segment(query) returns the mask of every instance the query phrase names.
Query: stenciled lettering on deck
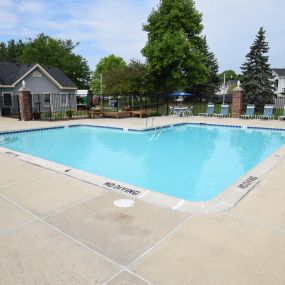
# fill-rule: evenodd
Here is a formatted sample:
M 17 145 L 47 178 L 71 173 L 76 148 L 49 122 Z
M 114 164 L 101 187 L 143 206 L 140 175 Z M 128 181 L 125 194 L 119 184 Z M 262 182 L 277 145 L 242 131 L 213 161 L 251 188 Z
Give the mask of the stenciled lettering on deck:
M 130 194 L 135 195 L 135 196 L 140 194 L 140 191 L 128 188 L 119 184 L 115 184 L 117 183 L 107 181 L 107 182 L 104 183 L 104 187 L 105 186 L 111 189 L 118 190 L 122 192 Z

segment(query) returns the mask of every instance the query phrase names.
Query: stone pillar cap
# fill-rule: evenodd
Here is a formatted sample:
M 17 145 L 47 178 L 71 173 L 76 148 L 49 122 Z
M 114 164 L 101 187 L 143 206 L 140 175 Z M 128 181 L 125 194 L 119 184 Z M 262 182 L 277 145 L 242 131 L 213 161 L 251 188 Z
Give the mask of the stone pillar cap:
M 244 91 L 244 89 L 242 87 L 238 86 L 234 88 L 233 91 L 233 92 L 240 91 Z
M 22 82 L 22 87 L 17 91 L 23 92 L 21 91 L 26 91 L 30 92 L 30 89 L 26 87 L 26 83 L 24 79 Z

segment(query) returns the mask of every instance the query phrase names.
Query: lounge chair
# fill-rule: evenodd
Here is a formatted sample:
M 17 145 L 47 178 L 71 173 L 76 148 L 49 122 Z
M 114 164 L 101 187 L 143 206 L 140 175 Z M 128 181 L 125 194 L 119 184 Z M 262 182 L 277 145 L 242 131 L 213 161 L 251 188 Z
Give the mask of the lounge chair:
M 199 113 L 200 116 L 206 116 L 208 117 L 213 115 L 214 109 L 214 104 L 210 103 L 209 103 L 207 107 L 207 113 Z
M 283 110 L 283 114 L 277 118 L 280 120 L 285 120 L 285 106 L 284 104 Z
M 169 116 L 177 115 L 175 113 L 174 106 L 169 106 Z
M 247 105 L 246 112 L 245 114 L 239 116 L 239 118 L 249 119 L 253 119 L 255 115 L 254 116 L 255 105 Z
M 229 105 L 227 104 L 223 104 L 221 105 L 221 109 L 220 113 L 214 113 L 213 116 L 220 117 L 225 117 L 229 116 Z
M 268 105 L 268 104 L 264 106 L 264 110 L 263 115 L 260 115 L 256 118 L 261 119 L 274 119 L 273 110 L 273 105 Z
M 183 111 L 183 116 L 193 116 L 193 106 L 189 106 L 191 107 L 186 107 L 188 108 Z

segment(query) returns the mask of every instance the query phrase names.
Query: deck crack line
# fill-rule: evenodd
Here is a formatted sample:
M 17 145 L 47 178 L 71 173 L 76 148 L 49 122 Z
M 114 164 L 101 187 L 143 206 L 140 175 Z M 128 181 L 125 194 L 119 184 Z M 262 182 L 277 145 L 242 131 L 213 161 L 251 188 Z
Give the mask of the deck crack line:
M 125 270 L 122 269 L 120 270 L 115 274 L 108 279 L 108 280 L 101 284 L 102 285 L 106 285 L 115 278 L 121 273 Z
M 209 212 L 207 208 L 203 202 L 200 202 L 206 213 L 207 214 L 209 214 Z
M 26 222 L 20 225 L 15 227 L 12 229 L 4 231 L 0 231 L 0 236 L 2 236 L 6 234 L 10 234 L 18 230 L 19 229 L 20 229 L 33 223 L 34 222 L 38 221 L 39 219 L 38 217 L 37 219 L 33 219 Z
M 45 219 L 51 216 L 53 216 L 57 214 L 62 212 L 63 211 L 73 207 L 77 206 L 86 202 L 88 202 L 88 201 L 101 196 L 102 195 L 104 195 L 108 193 L 109 192 L 104 192 L 97 195 L 92 195 L 92 197 L 87 198 L 78 202 L 74 203 L 62 208 L 55 211 L 47 215 L 41 217 L 41 219 Z
M 134 264 L 135 263 L 151 251 L 161 243 L 173 234 L 179 229 L 186 223 L 195 215 L 193 214 L 188 217 L 182 222 L 179 224 L 172 230 L 161 239 L 157 242 L 154 245 L 144 252 L 129 264 L 130 265 Z
M 265 224 L 260 223 L 253 219 L 248 218 L 236 215 L 231 214 L 226 212 L 221 213 L 221 214 L 229 216 L 233 218 L 235 218 L 242 221 L 256 225 L 260 227 L 261 227 L 275 231 L 279 232 L 283 234 L 285 234 L 285 230 L 284 230 L 280 228 L 273 227 Z
M 227 206 L 233 207 L 234 205 L 224 201 L 217 198 L 213 199 L 222 204 L 229 205 Z
M 36 218 L 37 221 L 41 221 L 54 230 L 60 233 L 69 239 L 99 256 L 113 264 L 121 269 L 126 271 L 132 275 L 142 280 L 147 283 L 147 284 L 152 285 L 151 283 L 139 275 L 133 272 L 129 269 L 124 266 L 121 265 L 99 252 L 85 244 L 79 240 L 73 237 L 66 233 L 62 230 L 51 224 L 42 218 L 34 214 L 34 213 L 12 200 L 0 193 L 0 197 L 8 201 L 17 207 L 29 213 Z
M 48 175 L 42 175 L 44 176 L 40 176 L 36 178 L 29 179 L 24 181 L 16 182 L 5 184 L 0 186 L 0 189 L 5 188 L 7 188 L 11 186 L 22 184 L 24 184 L 40 180 L 43 178 L 44 178 Z

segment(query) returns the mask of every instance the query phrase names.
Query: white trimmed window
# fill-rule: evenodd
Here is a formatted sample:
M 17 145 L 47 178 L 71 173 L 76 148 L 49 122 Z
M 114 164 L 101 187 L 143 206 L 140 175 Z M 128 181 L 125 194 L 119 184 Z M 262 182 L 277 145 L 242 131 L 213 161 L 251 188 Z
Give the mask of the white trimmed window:
M 12 107 L 13 104 L 12 99 L 12 93 L 10 92 L 4 92 L 2 93 L 3 97 L 3 106 L 6 107 Z
M 67 104 L 67 99 L 68 97 L 66 93 L 60 93 L 60 105 L 65 107 L 69 104 Z
M 46 107 L 50 107 L 51 103 L 51 97 L 50 93 L 44 93 L 44 106 Z

